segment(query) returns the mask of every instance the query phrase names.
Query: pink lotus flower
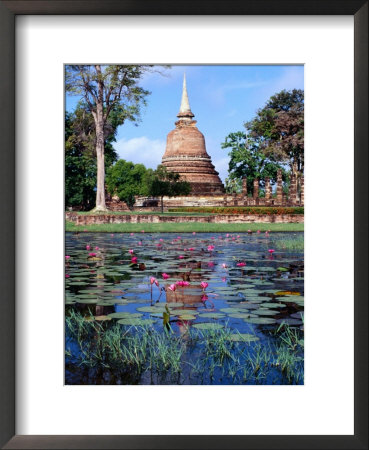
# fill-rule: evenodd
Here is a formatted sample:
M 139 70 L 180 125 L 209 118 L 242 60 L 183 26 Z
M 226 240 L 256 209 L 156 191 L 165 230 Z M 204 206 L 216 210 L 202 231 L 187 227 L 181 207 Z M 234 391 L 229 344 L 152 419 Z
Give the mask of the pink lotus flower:
M 134 236 L 134 233 L 130 233 L 130 236 Z
M 159 248 L 163 246 L 159 243 L 157 244 L 155 244 L 157 245 L 155 246 Z
M 162 273 L 162 278 L 165 280 L 171 277 L 166 273 Z
M 137 257 L 133 257 L 132 256 L 131 261 L 132 264 L 136 264 L 137 262 Z
M 88 256 L 91 257 L 96 257 L 96 253 L 92 252 L 90 252 Z
M 251 231 L 250 229 L 246 232 L 251 233 L 252 233 L 252 229 Z
M 187 248 L 184 248 L 184 251 L 187 251 Z
M 161 242 L 163 242 L 163 239 L 161 238 L 158 240 Z
M 128 251 L 131 255 L 135 252 L 134 251 L 133 249 L 129 249 Z
M 214 262 L 210 261 L 210 263 L 209 261 L 207 265 L 209 266 L 207 267 L 214 267 L 215 263 L 214 265 Z
M 208 296 L 205 294 L 203 294 L 201 298 L 201 301 L 204 302 L 207 300 L 208 300 Z
M 176 285 L 175 284 L 171 284 L 168 288 L 170 290 L 174 292 L 176 289 Z
M 240 238 L 240 235 L 237 235 L 237 238 Z
M 91 248 L 91 246 L 90 245 L 86 245 L 86 250 L 90 250 Z
M 274 249 L 270 249 L 267 251 L 271 254 L 272 254 L 276 251 Z
M 65 278 L 69 278 L 71 276 L 69 274 L 65 274 Z
M 222 282 L 226 282 L 227 281 L 226 277 L 223 277 L 222 280 Z
M 109 235 L 112 237 L 114 237 L 114 234 Z
M 210 245 L 207 247 L 208 251 L 213 251 L 215 247 L 214 245 Z
M 179 255 L 179 259 L 183 259 L 185 257 L 183 255 Z
M 99 250 L 99 247 L 97 246 L 96 245 L 95 250 Z
M 151 277 L 150 279 L 150 283 L 151 285 L 156 284 L 154 285 L 159 286 L 159 283 L 155 277 Z
M 196 248 L 192 248 L 192 247 L 187 250 L 192 251 L 196 250 L 194 249 Z
M 226 234 L 227 239 L 229 236 L 229 234 Z
M 145 230 L 141 230 L 141 233 L 145 233 Z
M 235 237 L 233 235 L 232 240 L 235 240 Z
M 228 267 L 224 262 L 222 265 L 222 268 L 226 269 Z
M 246 263 L 244 262 L 240 262 L 236 264 L 238 267 L 242 267 L 246 266 Z
M 211 237 L 212 240 L 216 239 L 214 238 L 216 237 Z
M 204 291 L 208 286 L 208 283 L 206 282 L 201 282 L 200 286 L 201 286 Z
M 191 233 L 194 235 L 196 235 L 196 232 Z
M 179 236 L 176 238 L 179 240 L 182 238 Z
M 65 255 L 65 259 L 67 260 L 70 259 L 70 255 Z
M 257 234 L 260 234 L 260 230 L 257 230 Z
M 191 284 L 187 281 L 178 281 L 175 283 L 177 286 L 181 286 L 181 287 L 185 286 L 189 286 Z

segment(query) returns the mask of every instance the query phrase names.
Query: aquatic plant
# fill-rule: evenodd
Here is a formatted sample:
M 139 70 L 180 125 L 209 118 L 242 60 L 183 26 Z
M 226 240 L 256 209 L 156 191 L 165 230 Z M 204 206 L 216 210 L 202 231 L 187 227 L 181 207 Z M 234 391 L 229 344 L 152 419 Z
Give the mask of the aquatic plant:
M 160 332 L 149 326 L 123 326 L 119 324 L 99 323 L 90 316 L 90 320 L 72 310 L 66 318 L 66 365 L 67 369 L 72 362 L 79 367 L 106 371 L 112 376 L 120 376 L 127 383 L 138 382 L 143 377 L 148 377 L 160 384 L 164 382 L 179 383 L 187 382 L 218 383 L 222 381 L 231 384 L 272 384 L 279 383 L 285 379 L 287 383 L 298 384 L 303 383 L 303 360 L 301 354 L 303 343 L 294 330 L 284 324 L 278 332 L 289 337 L 284 340 L 278 340 L 273 344 L 261 345 L 257 336 L 250 334 L 239 334 L 227 326 L 219 328 L 211 327 L 202 328 L 184 327 L 184 333 L 178 336 L 165 330 Z M 194 361 L 190 356 L 194 351 L 198 357 Z M 170 314 L 170 310 L 166 307 L 166 314 Z

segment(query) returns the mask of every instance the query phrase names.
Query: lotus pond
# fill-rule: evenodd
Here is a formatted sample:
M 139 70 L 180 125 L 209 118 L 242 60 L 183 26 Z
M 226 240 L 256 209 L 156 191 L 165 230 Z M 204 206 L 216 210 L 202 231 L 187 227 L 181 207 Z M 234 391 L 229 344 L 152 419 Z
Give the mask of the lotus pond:
M 178 236 L 171 233 L 113 233 L 66 233 L 65 304 L 65 384 L 304 384 L 304 268 L 303 233 L 184 233 Z

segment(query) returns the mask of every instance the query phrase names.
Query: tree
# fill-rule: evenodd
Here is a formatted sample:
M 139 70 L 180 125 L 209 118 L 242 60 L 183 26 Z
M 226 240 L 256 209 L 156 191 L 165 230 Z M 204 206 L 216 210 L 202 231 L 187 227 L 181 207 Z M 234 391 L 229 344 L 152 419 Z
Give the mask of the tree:
M 87 112 L 84 103 L 79 103 L 73 113 L 66 113 L 65 120 L 65 205 L 75 207 L 85 210 L 91 209 L 95 206 L 96 194 L 96 136 L 93 116 Z M 118 158 L 112 144 L 115 142 L 118 123 L 116 120 L 116 111 L 113 110 L 107 123 L 104 130 L 105 150 L 105 168 L 107 168 Z
M 161 201 L 161 212 L 163 212 L 163 197 L 166 196 L 171 197 L 184 195 L 188 195 L 191 191 L 191 186 L 189 182 L 183 181 L 180 180 L 180 176 L 178 173 L 168 172 L 165 166 L 159 165 L 153 175 L 149 187 L 149 195 L 156 197 L 160 197 Z
M 95 148 L 97 163 L 96 203 L 95 210 L 100 211 L 106 211 L 105 196 L 105 141 L 104 136 L 106 125 L 114 109 L 118 125 L 122 125 L 126 119 L 135 122 L 139 119 L 141 107 L 146 104 L 145 100 L 149 92 L 138 86 L 138 82 L 151 66 L 119 65 L 71 65 L 66 67 L 66 89 L 70 94 L 81 96 L 87 108 L 87 112 L 93 115 L 96 138 Z
M 152 169 L 148 169 L 142 164 L 136 164 L 120 159 L 117 163 L 108 169 L 106 180 L 109 193 L 113 195 L 118 195 L 120 199 L 127 203 L 130 208 L 135 204 L 135 195 L 140 195 L 145 196 L 149 195 L 148 182 L 147 180 L 152 172 Z
M 229 165 L 229 175 L 227 185 L 228 191 L 233 192 L 239 192 L 240 186 L 242 186 L 242 178 L 247 177 L 247 191 L 253 193 L 253 180 L 258 177 L 261 181 L 262 186 L 266 177 L 270 178 L 272 184 L 276 182 L 277 176 L 277 170 L 281 169 L 284 174 L 283 166 L 266 156 L 264 152 L 260 150 L 258 141 L 246 135 L 246 133 L 240 131 L 229 134 L 221 145 L 223 149 L 230 149 L 229 153 L 230 158 Z
M 260 149 L 268 157 L 276 161 L 289 164 L 292 169 L 295 162 L 298 172 L 303 173 L 304 167 L 304 91 L 295 89 L 291 91 L 284 90 L 271 97 L 264 107 L 258 111 L 256 117 L 245 125 L 249 136 L 257 141 Z

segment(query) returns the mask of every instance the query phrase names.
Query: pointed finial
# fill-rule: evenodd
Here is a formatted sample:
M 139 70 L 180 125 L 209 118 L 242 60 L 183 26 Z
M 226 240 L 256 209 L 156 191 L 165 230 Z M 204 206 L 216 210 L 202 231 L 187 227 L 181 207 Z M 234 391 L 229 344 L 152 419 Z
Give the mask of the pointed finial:
M 179 114 L 178 113 L 178 117 L 184 116 L 188 116 L 193 117 L 194 115 L 192 114 L 190 106 L 187 92 L 186 79 L 185 73 L 184 72 L 183 85 L 182 96 Z

